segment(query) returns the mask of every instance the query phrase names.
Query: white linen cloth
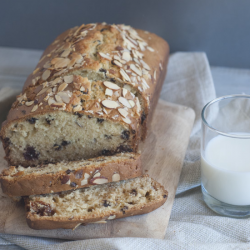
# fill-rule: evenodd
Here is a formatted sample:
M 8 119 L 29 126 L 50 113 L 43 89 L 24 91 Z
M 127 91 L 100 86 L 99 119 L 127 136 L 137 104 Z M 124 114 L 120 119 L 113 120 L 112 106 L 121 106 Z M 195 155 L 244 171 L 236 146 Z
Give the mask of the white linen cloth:
M 106 250 L 104 249 L 139 250 L 148 249 L 152 250 L 161 249 L 202 249 L 206 250 L 219 249 L 250 249 L 250 219 L 234 219 L 220 216 L 216 214 L 207 207 L 203 201 L 200 186 L 200 126 L 201 122 L 200 115 L 202 107 L 208 102 L 215 98 L 215 90 L 207 58 L 204 53 L 174 53 L 170 58 L 168 68 L 168 74 L 161 94 L 161 98 L 167 101 L 188 106 L 194 109 L 196 113 L 196 118 L 186 155 L 184 164 L 177 191 L 176 198 L 174 203 L 168 228 L 164 240 L 137 238 L 125 238 L 101 239 L 74 241 L 66 241 L 55 239 L 49 239 L 34 237 L 0 234 L 0 249 L 73 249 Z

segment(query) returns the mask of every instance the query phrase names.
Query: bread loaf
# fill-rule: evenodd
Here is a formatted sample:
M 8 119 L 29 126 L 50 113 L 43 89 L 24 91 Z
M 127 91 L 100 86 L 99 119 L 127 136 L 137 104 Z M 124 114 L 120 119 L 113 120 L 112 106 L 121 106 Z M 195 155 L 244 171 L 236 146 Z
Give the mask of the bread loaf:
M 1 138 L 6 154 L 6 158 L 10 165 L 27 167 L 33 165 L 85 159 L 101 156 L 112 155 L 123 152 L 136 152 L 140 139 L 144 138 L 160 93 L 161 88 L 166 72 L 169 50 L 168 44 L 157 35 L 123 25 L 108 25 L 103 23 L 83 25 L 70 29 L 59 36 L 44 52 L 37 66 L 25 83 L 22 92 L 17 98 L 10 111 L 7 119 L 4 123 L 1 130 Z
M 25 168 L 21 166 L 15 167 L 13 166 L 3 171 L 0 177 L 1 186 L 4 193 L 12 197 L 33 195 L 38 194 L 54 193 L 74 189 L 86 187 L 93 185 L 97 185 L 110 182 L 114 182 L 131 178 L 134 178 L 142 175 L 141 160 L 139 154 L 129 153 L 126 153 L 113 156 L 104 156 L 87 160 L 67 162 L 62 162 L 58 163 Z
M 27 222 L 30 227 L 34 229 L 54 229 L 59 228 L 72 229 L 82 224 L 97 222 L 105 223 L 105 221 L 130 216 L 142 214 L 150 212 L 161 206 L 166 200 L 168 194 L 161 185 L 146 175 L 132 179 L 85 188 L 72 191 L 67 191 L 56 194 L 53 194 L 27 197 L 25 200 L 27 215 Z

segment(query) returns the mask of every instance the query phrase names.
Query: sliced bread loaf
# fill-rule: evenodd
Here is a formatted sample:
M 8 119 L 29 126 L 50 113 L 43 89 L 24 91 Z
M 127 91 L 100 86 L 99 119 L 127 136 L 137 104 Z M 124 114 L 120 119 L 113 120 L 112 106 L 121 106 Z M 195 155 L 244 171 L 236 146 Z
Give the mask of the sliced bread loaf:
M 100 157 L 87 160 L 67 162 L 62 162 L 54 164 L 41 165 L 25 168 L 21 166 L 17 167 L 13 166 L 3 171 L 0 177 L 1 186 L 4 193 L 12 197 L 39 194 L 53 193 L 95 185 L 123 180 L 137 177 L 142 175 L 141 160 L 139 154 L 129 153 L 125 153 L 112 156 Z
M 108 220 L 148 213 L 163 205 L 167 198 L 168 192 L 158 183 L 147 175 L 144 176 L 118 182 L 105 184 L 71 191 L 67 191 L 55 194 L 31 196 L 25 198 L 26 209 L 27 213 L 27 222 L 30 227 L 34 229 L 55 229 L 59 228 L 72 229 L 82 224 L 97 222 L 104 222 Z

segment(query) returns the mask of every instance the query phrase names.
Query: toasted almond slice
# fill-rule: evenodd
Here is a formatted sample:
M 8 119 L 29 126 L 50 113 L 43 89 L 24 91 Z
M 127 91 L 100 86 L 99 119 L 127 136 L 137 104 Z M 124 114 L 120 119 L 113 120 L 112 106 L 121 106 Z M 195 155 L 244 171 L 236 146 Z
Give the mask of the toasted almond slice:
M 111 220 L 112 220 L 116 218 L 116 215 L 111 215 L 106 219 Z
M 67 75 L 69 76 L 64 76 L 63 78 L 65 83 L 69 84 L 69 83 L 73 82 L 73 75 Z
M 69 95 L 69 91 L 66 91 L 62 92 L 58 92 L 57 95 L 61 97 L 62 101 L 65 103 L 69 103 L 70 101 L 70 99 L 71 95 Z
M 62 103 L 63 102 L 60 96 L 59 95 L 55 95 L 55 98 L 58 103 Z
M 43 88 L 42 90 L 38 92 L 37 96 L 38 96 L 46 92 L 49 88 Z
M 92 176 L 94 177 L 92 178 L 99 177 L 101 176 L 100 172 L 98 172 Z
M 159 66 L 162 71 L 163 68 L 162 63 L 159 63 Z
M 34 75 L 38 72 L 40 68 L 39 67 L 35 69 L 32 74 Z
M 152 48 L 153 47 L 148 46 L 147 49 L 152 52 L 156 51 Z
M 148 89 L 149 87 L 149 86 L 144 78 L 141 78 L 143 87 L 144 89 Z
M 104 177 L 97 177 L 92 179 L 89 181 L 93 184 L 100 185 L 101 184 L 108 183 L 108 179 Z
M 117 65 L 118 67 L 122 68 L 123 64 L 122 66 L 122 62 L 121 64 L 118 60 L 113 60 L 113 62 L 112 60 L 113 64 Z
M 73 108 L 73 112 L 81 111 L 82 109 L 83 108 L 79 105 L 77 105 L 77 106 Z
M 122 118 L 125 123 L 130 124 L 131 124 L 131 120 L 127 117 L 126 118 Z
M 115 182 L 120 181 L 120 174 L 116 173 L 112 175 L 112 181 Z
M 142 76 L 142 71 L 137 67 L 133 64 L 130 65 L 131 70 L 132 70 L 137 74 L 140 76 Z
M 119 108 L 118 110 L 121 115 L 125 118 L 127 117 L 128 113 L 124 108 Z
M 135 105 L 135 104 L 133 100 L 130 100 L 128 101 L 131 106 L 132 109 Z
M 61 57 L 68 57 L 69 53 L 70 55 L 71 50 L 69 49 L 67 49 L 63 51 L 61 55 Z
M 131 106 L 127 99 L 123 97 L 119 97 L 118 99 L 120 103 L 124 105 L 125 107 L 130 108 L 131 108 Z
M 51 67 L 51 65 L 50 61 L 47 61 L 43 66 L 43 68 L 47 68 L 46 69 Z
M 140 104 L 139 99 L 138 97 L 135 98 L 136 102 L 136 112 L 139 116 L 140 114 L 141 108 Z
M 42 80 L 44 80 L 44 81 L 48 79 L 51 73 L 51 71 L 47 69 L 47 70 L 44 71 L 42 75 Z
M 38 105 L 36 105 L 32 108 L 31 112 L 33 112 L 37 110 L 38 109 Z
M 105 93 L 105 95 L 112 96 L 113 94 L 113 90 L 112 90 L 108 88 L 106 88 Z
M 122 92 L 123 97 L 125 97 L 128 92 L 128 91 L 125 87 L 124 89 L 123 87 Z
M 60 60 L 58 60 L 54 66 L 57 70 L 59 68 L 63 68 L 68 67 L 66 66 L 70 63 L 70 59 L 66 58 L 60 58 Z
M 119 105 L 116 101 L 108 100 L 104 100 L 103 102 L 102 100 L 102 105 L 107 108 L 114 109 L 118 107 L 119 107 Z
M 88 180 L 87 179 L 83 179 L 82 181 L 81 179 L 81 184 L 82 186 L 88 184 Z
M 64 82 L 58 87 L 58 91 L 63 91 L 66 87 L 67 89 L 68 84 Z
M 123 69 L 120 69 L 120 72 L 122 76 L 125 81 L 131 82 L 130 78 L 127 74 Z
M 67 105 L 64 103 L 55 103 L 57 102 L 54 103 L 50 106 L 54 107 L 58 107 L 59 108 L 64 107 Z M 67 183 L 66 182 L 66 184 L 67 184 Z
M 104 58 L 111 61 L 112 59 L 110 56 L 101 52 L 99 52 L 99 55 Z
M 132 59 L 129 52 L 125 51 L 124 53 L 123 51 L 122 58 L 123 60 L 127 61 L 127 62 L 132 60 Z
M 142 60 L 140 60 L 140 61 L 145 69 L 149 71 L 150 71 L 150 68 L 148 64 L 147 64 Z
M 34 101 L 30 101 L 25 103 L 26 106 L 30 106 L 34 104 Z
M 103 84 L 107 87 L 113 90 L 117 90 L 121 88 L 116 84 L 108 81 L 104 81 Z

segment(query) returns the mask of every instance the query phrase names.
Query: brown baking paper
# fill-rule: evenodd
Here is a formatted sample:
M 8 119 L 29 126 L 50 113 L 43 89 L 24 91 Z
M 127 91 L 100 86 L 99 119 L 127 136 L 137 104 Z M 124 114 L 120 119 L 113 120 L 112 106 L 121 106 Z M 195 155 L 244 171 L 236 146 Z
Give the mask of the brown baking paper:
M 0 233 L 24 235 L 77 240 L 77 239 L 83 239 L 117 237 L 138 237 L 163 239 L 166 231 L 182 167 L 184 158 L 195 116 L 194 111 L 189 108 L 164 102 L 160 100 L 157 106 L 155 112 L 151 127 L 146 140 L 141 146 L 144 173 L 148 174 L 163 185 L 169 193 L 168 199 L 163 206 L 148 214 L 119 219 L 108 222 L 104 224 L 91 224 L 84 226 L 80 226 L 75 230 L 58 229 L 56 230 L 34 230 L 27 227 L 24 206 L 21 202 L 16 203 L 0 191 Z M 7 164 L 4 158 L 4 152 L 1 144 L 0 147 L 0 170 L 6 168 Z

